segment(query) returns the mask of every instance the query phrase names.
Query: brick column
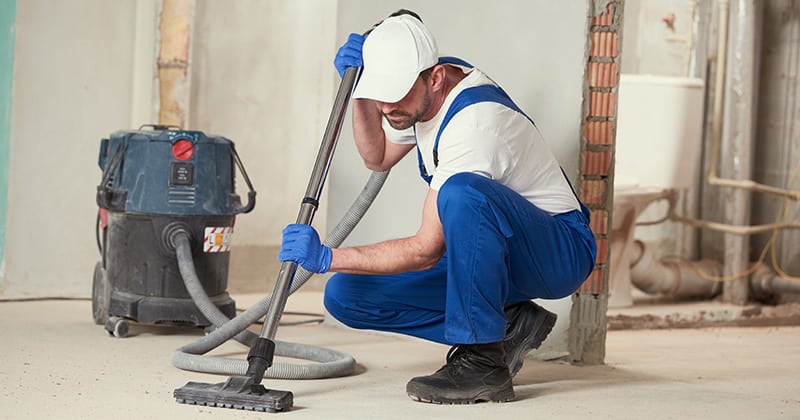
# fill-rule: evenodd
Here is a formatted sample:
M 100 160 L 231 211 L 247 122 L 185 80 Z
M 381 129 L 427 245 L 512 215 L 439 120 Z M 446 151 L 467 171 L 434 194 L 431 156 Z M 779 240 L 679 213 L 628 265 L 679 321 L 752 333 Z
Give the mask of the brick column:
M 572 363 L 603 364 L 605 354 L 606 320 L 609 267 L 609 240 L 613 202 L 613 174 L 620 53 L 624 0 L 603 1 L 593 0 L 590 4 L 587 57 L 582 126 L 581 157 L 581 198 L 591 212 L 591 225 L 598 247 L 596 267 L 582 287 L 574 294 L 569 337 L 570 358 Z

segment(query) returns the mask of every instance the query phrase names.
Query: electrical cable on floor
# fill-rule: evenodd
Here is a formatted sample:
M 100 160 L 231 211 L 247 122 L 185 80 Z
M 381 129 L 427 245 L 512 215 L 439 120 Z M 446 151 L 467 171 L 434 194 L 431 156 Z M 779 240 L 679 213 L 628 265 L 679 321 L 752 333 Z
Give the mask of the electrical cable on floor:
M 28 297 L 6 298 L 0 298 L 0 304 L 5 303 L 36 302 L 51 301 L 91 301 L 91 298 L 85 297 L 68 297 L 51 296 L 47 297 Z M 296 312 L 286 311 L 283 315 L 298 316 L 303 316 L 312 317 L 313 319 L 294 321 L 289 322 L 285 321 L 280 322 L 279 326 L 293 326 L 313 324 L 320 324 L 324 322 L 324 315 L 319 313 L 303 312 Z M 253 324 L 263 325 L 263 321 L 259 320 Z M 235 310 L 240 313 L 245 311 L 242 309 L 237 309 Z
M 0 298 L 0 303 L 40 302 L 43 301 L 91 301 L 91 298 L 85 297 L 71 297 L 47 296 L 45 297 L 28 297 L 6 298 Z M 305 312 L 297 312 L 287 311 L 282 314 L 293 316 L 304 316 L 314 318 L 305 320 L 288 322 L 284 321 L 280 323 L 280 326 L 293 326 L 311 324 L 320 324 L 324 322 L 324 315 L 319 313 Z M 263 321 L 258 321 L 253 324 L 263 325 Z M 237 308 L 237 313 L 245 312 L 243 311 L 245 310 Z
M 71 297 L 49 296 L 45 296 L 43 297 L 27 297 L 5 298 L 0 298 L 0 304 L 5 303 L 39 302 L 50 301 L 91 301 L 92 299 L 88 297 Z M 319 313 L 286 311 L 282 314 L 293 316 L 303 316 L 312 317 L 312 319 L 288 322 L 286 321 L 281 321 L 278 326 L 295 326 L 313 324 L 322 324 L 324 321 L 324 315 Z M 263 325 L 263 321 L 261 320 L 252 323 L 256 325 Z M 235 312 L 239 313 L 244 312 L 244 309 L 237 308 Z
M 298 321 L 281 321 L 279 325 L 282 326 L 294 326 L 312 324 L 320 324 L 324 322 L 324 315 L 319 313 L 285 311 L 282 315 L 297 316 L 302 316 L 313 317 L 313 319 L 304 320 Z M 252 324 L 263 325 L 263 320 L 258 320 Z M 236 311 L 238 314 L 244 312 L 244 309 L 237 308 Z
M 90 301 L 92 298 L 84 297 L 67 297 L 51 296 L 49 297 L 28 297 L 6 298 L 0 298 L 0 303 L 30 302 L 45 301 Z

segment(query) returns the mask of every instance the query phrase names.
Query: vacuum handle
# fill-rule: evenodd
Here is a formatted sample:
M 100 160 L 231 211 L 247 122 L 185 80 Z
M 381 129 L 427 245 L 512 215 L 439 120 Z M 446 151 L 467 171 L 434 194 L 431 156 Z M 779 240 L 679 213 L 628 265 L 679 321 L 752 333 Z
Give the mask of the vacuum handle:
M 139 130 L 143 130 L 143 129 L 148 127 L 155 131 L 160 131 L 173 130 L 177 131 L 182 130 L 182 127 L 178 125 L 166 124 L 143 124 L 139 126 Z
M 235 148 L 236 147 L 231 143 L 231 149 L 235 164 L 239 170 L 242 175 L 247 186 L 249 190 L 247 194 L 248 195 L 248 199 L 246 204 L 234 210 L 234 213 L 238 214 L 243 213 L 248 213 L 253 210 L 256 202 L 256 191 L 255 191 L 247 173 Z

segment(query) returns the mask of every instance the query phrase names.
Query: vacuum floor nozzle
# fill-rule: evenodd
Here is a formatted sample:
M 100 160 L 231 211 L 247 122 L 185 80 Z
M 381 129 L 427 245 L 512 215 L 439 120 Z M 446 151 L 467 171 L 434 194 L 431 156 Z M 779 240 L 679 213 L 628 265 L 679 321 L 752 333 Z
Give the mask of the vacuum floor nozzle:
M 173 395 L 178 403 L 208 406 L 212 407 L 229 408 L 252 411 L 267 412 L 276 412 L 290 410 L 293 404 L 293 394 L 288 391 L 266 389 L 262 384 L 254 384 L 252 378 L 245 376 L 232 376 L 226 382 L 214 384 L 190 382 L 182 387 L 175 389 Z

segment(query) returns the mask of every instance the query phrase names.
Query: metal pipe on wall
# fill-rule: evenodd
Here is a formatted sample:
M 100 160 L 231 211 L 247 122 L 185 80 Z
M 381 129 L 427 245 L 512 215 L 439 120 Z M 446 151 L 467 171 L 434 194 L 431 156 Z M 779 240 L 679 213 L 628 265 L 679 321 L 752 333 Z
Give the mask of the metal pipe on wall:
M 674 260 L 670 261 L 657 259 L 652 250 L 639 240 L 635 240 L 632 247 L 631 264 L 631 283 L 639 289 L 648 294 L 665 294 L 679 298 L 711 298 L 719 294 L 722 287 L 720 282 L 707 281 L 706 276 L 719 276 L 722 270 L 722 264 L 713 260 L 689 261 Z
M 722 223 L 685 217 L 672 213 L 668 219 L 678 222 L 701 228 L 714 230 L 742 236 L 751 235 L 768 232 L 778 229 L 800 229 L 800 221 L 782 222 L 758 225 L 738 226 Z
M 753 296 L 758 299 L 765 300 L 773 299 L 777 296 L 787 293 L 794 294 L 800 294 L 800 282 L 784 278 L 778 275 L 772 270 L 765 266 L 760 266 L 750 277 L 750 285 Z
M 699 6 L 698 5 L 698 0 L 689 0 L 688 5 L 689 15 L 692 20 L 692 27 L 689 31 L 687 37 L 687 54 L 684 67 L 684 74 L 691 78 L 693 70 L 695 66 L 694 56 L 695 56 L 694 52 L 696 43 L 696 27 L 698 19 L 697 18 Z
M 760 26 L 761 11 L 756 9 L 760 6 L 750 1 L 734 0 L 734 13 L 730 13 L 730 0 L 719 0 L 719 20 L 715 86 L 715 92 L 713 104 L 712 141 L 707 181 L 711 185 L 736 188 L 752 191 L 773 194 L 800 201 L 800 191 L 784 189 L 758 183 L 748 178 L 729 179 L 717 175 L 718 164 L 723 134 L 723 119 L 725 100 L 724 90 L 728 66 L 727 53 L 729 48 L 735 48 L 734 54 L 731 59 L 732 71 L 744 73 L 735 76 L 750 78 L 749 83 L 742 80 L 735 81 L 731 88 L 737 89 L 733 94 L 741 92 L 742 98 L 737 102 L 744 105 L 745 96 L 751 97 L 751 102 L 756 100 L 752 87 L 747 87 L 741 83 L 753 84 L 755 79 L 753 75 L 757 56 L 754 51 L 755 47 L 755 32 Z M 729 19 L 738 38 L 729 42 Z M 755 117 L 748 117 L 754 128 Z M 746 88 L 748 92 L 737 90 Z M 741 66 L 750 64 L 747 68 Z M 751 110 L 751 115 L 756 114 Z
M 716 178 L 717 164 L 722 136 L 723 118 L 723 110 L 725 94 L 725 82 L 727 65 L 729 2 L 728 0 L 719 0 L 718 5 L 718 39 L 716 55 L 716 69 L 712 110 L 712 131 L 711 133 L 712 141 L 707 179 L 710 185 L 712 178 Z
M 736 0 L 731 3 L 730 18 L 729 51 L 727 67 L 726 88 L 721 154 L 722 160 L 721 173 L 724 177 L 737 180 L 749 180 L 752 176 L 752 163 L 753 141 L 755 132 L 757 103 L 755 74 L 758 66 L 755 41 L 760 25 L 757 21 L 758 10 L 754 0 Z M 749 237 L 726 235 L 723 261 L 724 273 L 727 277 L 747 270 L 749 259 Z M 730 189 L 723 192 L 726 221 L 735 225 L 745 225 L 750 222 L 751 208 L 751 192 L 747 189 Z M 724 283 L 723 292 L 723 301 L 738 304 L 745 304 L 750 296 L 747 278 Z
M 708 299 L 716 297 L 727 283 L 720 276 L 723 269 L 721 262 L 713 260 L 690 261 L 657 259 L 653 251 L 641 241 L 635 240 L 632 248 L 630 272 L 631 283 L 639 290 L 652 295 L 663 295 L 680 299 Z M 781 277 L 775 271 L 764 265 L 760 265 L 748 276 L 744 276 L 743 280 L 747 285 L 754 299 L 762 301 L 774 300 L 785 294 L 800 294 L 800 282 Z
M 699 78 L 706 78 L 709 58 L 709 46 L 711 19 L 711 13 L 713 4 L 713 0 L 697 0 L 690 4 L 693 14 L 691 17 L 692 21 L 692 37 L 694 40 L 690 52 L 691 56 L 689 61 L 690 65 L 687 73 L 688 77 Z

